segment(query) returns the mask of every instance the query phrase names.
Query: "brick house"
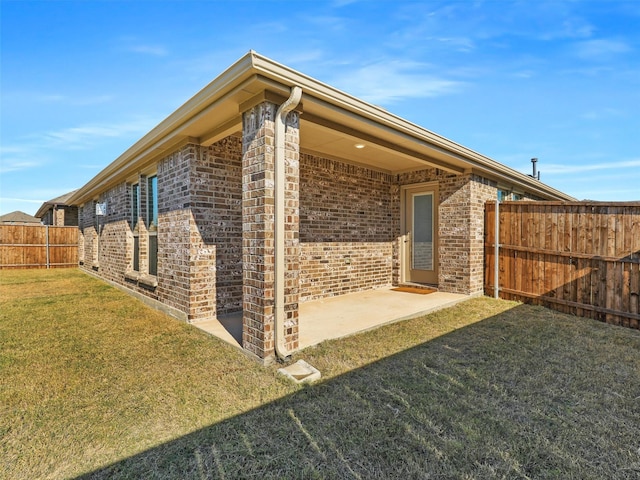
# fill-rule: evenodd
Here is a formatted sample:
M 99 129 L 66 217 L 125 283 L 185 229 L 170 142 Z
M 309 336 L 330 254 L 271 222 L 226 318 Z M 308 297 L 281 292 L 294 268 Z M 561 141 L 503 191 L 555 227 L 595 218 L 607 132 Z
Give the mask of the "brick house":
M 475 295 L 483 291 L 483 211 L 485 201 L 495 199 L 499 190 L 510 198 L 567 200 L 571 197 L 484 156 L 254 52 L 249 52 L 121 155 L 73 195 L 69 202 L 79 206 L 81 267 L 155 302 L 177 317 L 195 323 L 242 310 L 244 349 L 267 362 L 298 347 L 298 305 L 305 301 L 403 283 L 429 283 L 444 291 Z
M 78 207 L 68 203 L 69 200 L 76 191 L 75 190 L 43 203 L 36 213 L 36 217 L 41 219 L 42 224 L 53 226 L 78 226 Z

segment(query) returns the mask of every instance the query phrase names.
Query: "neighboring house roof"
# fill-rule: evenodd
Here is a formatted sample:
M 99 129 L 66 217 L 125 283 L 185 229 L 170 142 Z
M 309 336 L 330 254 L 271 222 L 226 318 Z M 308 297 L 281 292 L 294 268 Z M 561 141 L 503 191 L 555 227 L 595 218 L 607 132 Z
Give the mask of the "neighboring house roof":
M 0 223 L 13 223 L 20 224 L 29 223 L 40 224 L 40 219 L 33 216 L 27 214 L 21 211 L 15 211 L 10 213 L 0 216 Z
M 74 194 L 69 201 L 78 205 L 90 200 L 106 189 L 119 183 L 188 143 L 196 143 L 207 146 L 230 135 L 242 133 L 242 113 L 266 99 L 278 104 L 287 99 L 293 86 L 300 86 L 303 93 L 301 105 L 296 109 L 301 111 L 301 151 L 364 165 L 391 173 L 433 167 L 459 174 L 475 173 L 494 180 L 504 187 L 520 189 L 549 200 L 576 200 L 570 196 L 509 167 L 397 116 L 380 107 L 368 103 L 254 52 L 250 51 L 143 137 Z M 354 144 L 364 144 L 368 148 L 356 149 Z
M 36 213 L 35 217 L 41 218 L 45 215 L 47 211 L 53 207 L 58 206 L 69 206 L 73 204 L 69 202 L 70 198 L 79 190 L 74 190 L 65 194 L 43 203 Z

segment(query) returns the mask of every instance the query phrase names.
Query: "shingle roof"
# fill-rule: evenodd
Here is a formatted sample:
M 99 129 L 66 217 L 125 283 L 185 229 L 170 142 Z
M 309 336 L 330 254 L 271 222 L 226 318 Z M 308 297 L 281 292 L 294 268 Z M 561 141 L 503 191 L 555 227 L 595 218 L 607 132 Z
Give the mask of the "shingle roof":
M 21 211 L 15 211 L 10 213 L 0 216 L 0 223 L 33 223 L 40 224 L 40 219 L 25 213 Z
M 36 217 L 41 218 L 43 217 L 50 206 L 58 205 L 61 206 L 69 205 L 68 201 L 77 190 L 72 191 L 67 193 L 45 202 L 41 206 L 36 213 Z
M 77 189 L 72 191 L 55 198 L 44 203 L 63 205 L 67 205 L 67 202 L 70 197 L 77 191 Z

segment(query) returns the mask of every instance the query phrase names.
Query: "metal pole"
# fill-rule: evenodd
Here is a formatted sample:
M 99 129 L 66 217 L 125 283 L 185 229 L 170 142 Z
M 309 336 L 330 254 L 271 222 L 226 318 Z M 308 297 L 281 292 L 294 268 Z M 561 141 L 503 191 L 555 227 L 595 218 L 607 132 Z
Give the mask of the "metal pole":
M 46 233 L 46 266 L 48 270 L 50 267 L 50 252 L 49 231 L 49 225 L 45 225 Z
M 496 199 L 495 214 L 494 237 L 494 298 L 499 298 L 499 236 L 500 232 L 499 223 L 499 206 L 500 202 L 499 197 L 499 191 Z

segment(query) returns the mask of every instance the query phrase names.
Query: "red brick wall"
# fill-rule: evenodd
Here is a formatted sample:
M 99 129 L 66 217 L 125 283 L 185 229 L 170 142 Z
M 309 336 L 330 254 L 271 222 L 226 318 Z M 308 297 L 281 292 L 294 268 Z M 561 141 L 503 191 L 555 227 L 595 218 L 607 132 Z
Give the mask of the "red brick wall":
M 78 208 L 74 206 L 56 206 L 51 210 L 53 218 L 51 224 L 57 226 L 78 226 Z
M 85 268 L 92 269 L 96 257 L 100 275 L 185 312 L 191 322 L 243 309 L 243 230 L 245 271 L 244 290 L 262 308 L 268 307 L 270 289 L 255 295 L 249 292 L 256 280 L 247 276 L 251 272 L 266 281 L 272 276 L 273 246 L 269 237 L 272 187 L 272 165 L 266 163 L 260 172 L 247 163 L 244 174 L 247 183 L 244 201 L 247 207 L 258 207 L 263 210 L 245 214 L 243 227 L 242 138 L 229 137 L 209 147 L 187 145 L 158 162 L 158 272 L 156 289 L 127 279 L 125 275 L 131 268 L 133 256 L 133 237 L 131 221 L 131 185 L 122 183 L 104 193 L 99 200 L 108 202 L 107 216 L 100 218 L 101 236 L 98 247 L 94 201 L 87 203 L 79 212 L 81 252 Z M 428 169 L 395 175 L 301 153 L 299 159 L 290 156 L 287 161 L 287 265 L 287 310 L 292 326 L 290 342 L 294 342 L 297 325 L 297 302 L 390 285 L 399 283 L 400 192 L 403 185 L 435 181 L 439 183 L 439 286 L 441 290 L 460 293 L 482 292 L 483 216 L 484 202 L 496 197 L 496 184 L 474 175 L 454 175 L 438 169 Z M 250 148 L 255 136 L 248 135 L 246 149 L 267 154 L 270 147 L 267 140 L 272 133 L 266 124 L 266 135 Z M 255 204 L 257 183 L 268 193 L 264 205 Z M 256 232 L 251 217 L 264 223 L 264 236 L 250 237 Z M 254 336 L 261 341 L 270 335 L 269 330 L 258 330 L 255 318 Z M 146 248 L 144 227 L 141 232 L 141 247 Z M 141 272 L 146 265 L 142 254 Z M 256 249 L 260 240 L 265 244 Z
M 481 294 L 484 290 L 484 206 L 486 201 L 495 200 L 497 196 L 497 189 L 496 184 L 474 174 L 470 179 L 471 193 L 469 213 L 470 217 L 469 254 L 468 293 L 473 294 Z
M 180 308 L 188 310 L 190 321 L 202 320 L 242 309 L 242 248 L 241 237 L 242 227 L 241 140 L 237 137 L 229 137 L 209 147 L 189 145 L 159 163 L 158 170 L 159 223 L 158 228 L 158 288 L 160 297 Z
M 395 236 L 391 197 L 392 175 L 358 166 L 351 165 L 306 154 L 301 154 L 300 169 L 300 295 L 301 301 L 392 285 L 392 246 Z
M 390 242 L 394 236 L 391 206 L 391 195 L 392 175 L 365 168 L 305 154 L 301 154 L 300 167 L 300 190 L 301 194 L 300 215 L 300 242 Z
M 215 247 L 215 296 L 217 315 L 242 310 L 242 143 L 240 137 L 233 136 L 223 140 L 207 148 L 203 147 L 197 160 L 194 172 L 196 183 L 192 196 L 192 211 L 204 244 Z
M 99 201 L 107 204 L 106 216 L 96 217 L 95 212 L 95 202 L 89 202 L 79 209 L 81 235 L 79 236 L 81 244 L 80 249 L 84 263 L 81 268 L 95 271 L 105 279 L 124 285 L 137 291 L 141 291 L 152 298 L 158 298 L 154 291 L 142 290 L 136 285 L 125 280 L 125 272 L 131 268 L 133 256 L 133 235 L 130 222 L 131 212 L 131 194 L 130 185 L 123 183 L 108 190 L 100 196 Z M 97 262 L 93 262 L 96 246 L 98 247 Z M 99 239 L 96 233 L 96 224 L 100 230 Z
M 300 262 L 302 266 L 300 276 L 300 300 L 303 301 L 322 298 L 391 285 L 392 281 L 392 242 L 312 242 L 302 244 Z
M 158 167 L 158 280 L 157 291 L 160 299 L 165 303 L 189 315 L 190 311 L 190 264 L 192 224 L 194 223 L 190 208 L 191 204 L 190 192 L 191 164 L 195 158 L 196 146 L 188 145 L 159 162 Z
M 101 195 L 99 201 L 107 203 L 107 215 L 100 218 L 101 230 L 97 273 L 103 277 L 184 312 L 191 322 L 242 309 L 242 287 L 241 236 L 242 228 L 241 205 L 241 140 L 237 137 L 229 137 L 209 147 L 188 145 L 170 155 L 158 163 L 158 265 L 157 288 L 139 280 L 132 270 L 133 262 L 133 236 L 131 193 L 131 185 L 122 183 Z M 95 270 L 92 259 L 97 245 L 95 203 L 90 201 L 80 210 L 81 248 L 84 258 L 83 268 Z M 148 273 L 148 246 L 146 225 L 146 176 L 139 176 L 141 199 L 140 218 L 136 230 L 140 239 L 140 274 Z
M 82 233 L 79 237 L 79 241 L 83 241 L 83 245 L 79 246 L 79 250 L 83 252 L 84 260 L 82 267 L 90 270 L 94 265 L 97 269 L 99 259 L 97 231 L 96 227 L 95 202 L 91 201 L 79 208 L 79 227 Z
M 99 271 L 101 275 L 114 282 L 122 283 L 124 272 L 132 261 L 133 237 L 129 223 L 130 211 L 130 187 L 123 183 L 111 189 L 101 196 L 100 201 L 107 204 L 106 215 L 98 218 L 101 226 L 100 244 Z
M 439 182 L 439 288 L 443 291 L 470 294 L 482 292 L 483 202 L 496 196 L 496 183 L 471 175 L 456 175 L 434 168 L 404 173 L 396 176 L 302 153 L 300 165 L 300 236 L 301 244 L 300 295 L 301 301 L 331 296 L 400 283 L 401 186 L 430 182 Z

